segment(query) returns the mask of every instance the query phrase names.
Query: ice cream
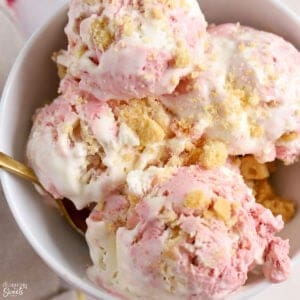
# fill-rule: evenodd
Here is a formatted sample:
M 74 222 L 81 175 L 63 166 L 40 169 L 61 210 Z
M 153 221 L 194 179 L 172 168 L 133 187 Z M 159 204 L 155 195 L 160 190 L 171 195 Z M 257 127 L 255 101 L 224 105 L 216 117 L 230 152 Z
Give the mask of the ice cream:
M 160 166 L 176 164 L 179 156 L 191 142 L 185 137 L 178 137 L 168 129 L 172 117 L 156 99 L 149 99 L 119 103 L 100 102 L 91 95 L 81 90 L 77 81 L 70 77 L 65 77 L 61 84 L 61 95 L 53 102 L 37 111 L 34 118 L 34 123 L 27 147 L 27 156 L 29 164 L 33 169 L 46 190 L 55 197 L 70 199 L 79 210 L 91 203 L 101 202 L 106 195 L 124 184 L 128 173 L 132 170 L 143 170 L 152 165 Z
M 271 282 L 280 282 L 288 277 L 290 266 L 288 241 L 284 241 L 273 235 L 282 229 L 283 225 L 281 217 L 274 217 L 269 210 L 256 203 L 251 191 L 244 182 L 237 169 L 229 165 L 213 170 L 208 170 L 196 166 L 168 169 L 164 168 L 156 169 L 155 175 L 148 177 L 148 184 L 144 184 L 145 178 L 140 176 L 140 172 L 133 171 L 128 177 L 126 194 L 111 195 L 104 204 L 97 206 L 87 220 L 88 228 L 86 237 L 94 265 L 88 271 L 90 278 L 108 290 L 113 290 L 130 299 L 220 299 L 237 289 L 245 283 L 249 272 L 258 266 L 262 266 L 263 273 Z M 147 190 L 139 185 L 148 186 Z
M 276 35 L 235 24 L 227 24 L 206 28 L 206 23 L 196 0 L 125 0 L 71 0 L 66 29 L 69 47 L 54 54 L 60 77 L 59 96 L 51 103 L 37 110 L 27 147 L 28 163 L 34 170 L 45 190 L 52 196 L 71 200 L 78 209 L 95 207 L 88 218 L 86 237 L 93 265 L 88 270 L 88 276 L 102 288 L 122 299 L 177 300 L 222 299 L 245 284 L 250 272 L 261 272 L 270 282 L 280 282 L 286 279 L 290 271 L 289 242 L 275 236 L 283 227 L 283 221 L 290 221 L 296 209 L 292 202 L 277 196 L 268 182 L 272 166 L 266 163 L 278 158 L 288 164 L 296 161 L 300 153 L 300 54 L 291 44 Z
M 206 53 L 206 62 L 201 66 L 203 70 L 189 77 L 178 86 L 176 92 L 163 98 L 163 103 L 192 129 L 189 129 L 195 137 L 204 135 L 212 139 L 223 141 L 227 146 L 229 154 L 234 155 L 253 154 L 259 162 L 273 161 L 276 157 L 287 163 L 295 162 L 300 153 L 300 54 L 298 50 L 279 36 L 236 24 L 226 24 L 218 26 L 210 26 L 208 32 L 209 36 Z
M 67 73 L 77 78 L 81 89 L 90 92 L 98 99 L 104 101 L 111 99 L 125 100 L 133 98 L 156 97 L 166 93 L 172 93 L 182 78 L 193 72 L 202 56 L 206 30 L 206 23 L 196 0 L 180 0 L 170 1 L 166 0 L 144 1 L 92 1 L 70 0 L 69 21 L 65 31 L 68 37 L 68 49 L 59 53 L 56 58 L 57 62 L 66 69 Z

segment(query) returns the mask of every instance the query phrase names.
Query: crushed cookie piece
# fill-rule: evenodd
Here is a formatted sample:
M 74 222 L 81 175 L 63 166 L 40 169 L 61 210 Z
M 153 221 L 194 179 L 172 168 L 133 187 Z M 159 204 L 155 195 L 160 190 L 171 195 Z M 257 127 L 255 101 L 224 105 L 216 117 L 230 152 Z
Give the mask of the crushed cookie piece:
M 207 140 L 203 147 L 199 158 L 200 160 L 200 164 L 206 168 L 210 169 L 224 165 L 227 159 L 228 155 L 227 149 L 226 145 L 222 142 L 215 140 L 209 140 L 208 142 Z
M 184 163 L 184 164 L 188 166 L 198 164 L 200 159 L 199 159 L 201 155 L 203 149 L 194 147 L 192 149 L 188 150 L 188 153 L 184 153 L 182 159 L 183 157 Z
M 184 160 L 180 157 L 176 155 L 173 155 L 168 161 L 166 166 L 169 167 L 180 167 L 184 165 Z
M 161 141 L 165 138 L 165 134 L 164 130 L 160 127 L 158 123 L 146 116 L 140 120 L 139 124 L 135 124 L 135 129 L 134 129 L 139 137 L 142 145 L 147 145 L 147 144 Z
M 147 112 L 149 116 L 161 126 L 168 136 L 170 133 L 170 117 L 168 113 L 166 111 L 161 102 L 154 99 L 148 98 L 146 100 L 146 104 L 148 105 L 148 109 Z
M 220 197 L 214 202 L 213 209 L 217 216 L 219 218 L 225 222 L 229 221 L 231 217 L 231 204 L 227 199 Z
M 130 153 L 125 153 L 127 154 L 122 155 L 123 160 L 127 162 L 129 162 L 133 161 L 134 155 Z
M 212 210 L 205 210 L 203 213 L 203 218 L 207 220 L 209 220 L 215 218 L 216 218 L 215 212 Z
M 161 19 L 163 17 L 163 13 L 161 9 L 157 7 L 153 7 L 151 10 L 151 16 L 155 19 Z
M 229 98 L 234 97 L 239 99 L 241 105 L 245 107 L 248 106 L 256 106 L 260 103 L 259 98 L 255 93 L 249 93 L 246 89 L 245 87 L 241 87 L 237 86 L 236 80 L 232 74 L 229 74 L 227 80 L 225 84 L 225 88 L 229 96 Z
M 238 50 L 241 52 L 243 52 L 246 48 L 245 42 L 244 44 L 243 42 L 238 45 Z
M 59 79 L 63 79 L 66 75 L 68 70 L 67 67 L 66 67 L 62 65 L 57 63 L 57 73 L 59 77 Z
M 185 207 L 195 209 L 207 209 L 211 202 L 211 199 L 207 198 L 201 190 L 197 190 L 187 193 L 184 199 L 184 203 L 183 203 Z
M 281 215 L 285 223 L 289 222 L 294 216 L 295 214 L 295 204 L 293 201 L 284 199 L 284 198 L 279 197 L 275 197 L 267 200 L 267 199 L 261 203 L 263 206 L 271 210 L 274 216 L 276 216 Z
M 298 136 L 299 136 L 297 132 L 293 131 L 289 132 L 287 132 L 282 135 L 278 140 L 278 142 L 290 142 L 298 138 Z
M 262 164 L 258 162 L 257 161 L 253 156 L 249 155 L 245 156 L 246 157 L 241 158 L 241 164 L 240 168 L 242 176 L 246 179 L 249 180 L 261 180 L 269 177 L 270 175 L 269 171 L 266 165 L 267 164 Z
M 228 156 L 227 148 L 224 143 L 214 140 L 210 140 L 206 141 L 206 140 L 201 139 L 189 149 L 185 149 L 189 152 L 183 154 L 184 164 L 189 165 L 199 164 L 204 167 L 210 169 L 221 166 L 225 164 Z
M 191 56 L 188 50 L 184 44 L 183 42 L 179 42 L 178 41 L 177 46 L 175 53 L 175 56 L 174 67 L 179 68 L 184 68 L 188 66 L 191 62 Z
M 253 122 L 252 121 L 249 125 L 250 132 L 250 136 L 254 138 L 257 137 L 255 138 L 262 137 L 264 134 L 264 128 Z
M 104 51 L 112 44 L 114 40 L 113 35 L 109 30 L 108 25 L 109 21 L 107 17 L 101 17 L 103 18 L 98 18 L 93 21 L 91 25 L 90 31 L 91 37 L 94 43 L 100 50 Z
M 87 169 L 92 168 L 100 168 L 102 164 L 102 162 L 101 157 L 97 154 L 93 154 L 95 155 L 88 155 L 87 158 L 88 165 Z
M 89 5 L 93 5 L 99 2 L 99 0 L 84 0 L 84 4 L 85 3 Z
M 128 200 L 129 202 L 131 207 L 137 206 L 135 205 L 138 204 L 139 200 L 140 200 L 139 197 L 136 196 L 132 194 L 129 194 L 128 196 Z
M 268 180 L 266 179 L 262 180 L 256 180 L 251 182 L 253 182 L 253 186 L 252 184 L 255 193 L 255 197 L 257 202 L 262 204 L 266 199 L 270 199 L 275 197 L 275 193 Z
M 270 101 L 266 102 L 266 104 L 269 108 L 273 108 L 278 107 L 280 103 L 279 102 L 279 101 L 272 99 L 274 100 L 268 100 Z
M 123 34 L 126 36 L 131 36 L 137 29 L 137 23 L 136 25 L 130 16 L 124 16 L 121 22 L 123 27 Z
M 161 141 L 165 138 L 166 134 L 165 132 L 158 122 L 157 122 L 149 116 L 149 108 L 145 103 L 145 101 L 139 100 L 131 100 L 127 105 L 123 105 L 120 107 L 119 116 L 120 120 L 126 123 L 138 136 L 140 140 L 140 145 L 145 146 L 148 144 Z
M 253 189 L 254 189 L 256 201 L 265 207 L 271 210 L 274 216 L 281 215 L 284 221 L 284 222 L 288 222 L 294 217 L 296 210 L 296 205 L 293 201 L 277 196 L 275 192 L 271 186 L 268 180 L 260 180 L 258 181 L 254 181 L 254 185 Z
M 177 76 L 173 76 L 170 78 L 170 82 L 172 85 L 176 85 L 176 87 L 179 83 L 179 78 Z
M 90 132 L 90 128 L 86 125 L 81 123 L 80 129 L 80 133 L 82 138 L 87 144 L 87 149 L 89 154 L 91 154 L 91 155 L 99 152 L 99 148 L 102 148 L 94 137 L 94 135 Z
M 87 46 L 85 45 L 79 45 L 76 49 L 74 53 L 75 57 L 79 59 L 80 58 L 81 58 L 83 54 L 87 51 Z
M 178 120 L 176 123 L 176 127 L 179 131 L 183 133 L 187 133 L 187 135 L 190 131 L 192 127 L 192 125 L 189 121 L 185 120 Z
M 159 216 L 162 221 L 168 225 L 173 225 L 171 224 L 173 223 L 178 219 L 177 214 L 172 210 L 168 210 L 170 209 L 163 208 L 163 209 Z M 174 226 L 171 226 L 171 227 L 172 228 Z
M 60 50 L 62 51 L 54 52 L 51 58 L 56 64 L 57 66 L 57 73 L 60 79 L 63 79 L 67 73 L 68 69 L 68 68 L 63 65 L 59 63 L 57 59 L 59 55 L 62 55 L 64 51 Z

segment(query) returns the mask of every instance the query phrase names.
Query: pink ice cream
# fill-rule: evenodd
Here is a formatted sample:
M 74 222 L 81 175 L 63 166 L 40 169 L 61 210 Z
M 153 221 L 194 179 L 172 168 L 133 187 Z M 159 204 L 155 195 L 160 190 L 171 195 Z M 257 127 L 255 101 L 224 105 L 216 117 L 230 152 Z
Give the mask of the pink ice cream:
M 300 154 L 300 52 L 288 42 L 276 35 L 235 24 L 225 24 L 218 26 L 211 26 L 208 31 L 209 38 L 206 54 L 206 62 L 202 66 L 203 70 L 188 80 L 182 81 L 174 94 L 164 97 L 163 103 L 181 119 L 191 125 L 193 137 L 205 136 L 222 141 L 227 145 L 229 154 L 234 155 L 253 154 L 260 162 L 273 161 L 276 157 L 288 163 L 294 162 Z
M 29 164 L 34 170 L 43 186 L 54 197 L 67 198 L 73 201 L 79 210 L 91 202 L 99 202 L 101 197 L 119 184 L 123 175 L 101 163 L 105 156 L 105 152 L 112 147 L 113 142 L 117 137 L 117 129 L 112 112 L 107 104 L 101 103 L 90 96 L 80 92 L 75 81 L 70 79 L 64 81 L 65 93 L 57 98 L 50 104 L 38 110 L 34 117 L 34 123 L 27 147 L 27 156 Z
M 66 29 L 69 47 L 54 54 L 61 76 L 59 91 L 60 96 L 51 103 L 37 110 L 27 147 L 27 159 L 46 191 L 54 197 L 70 199 L 79 210 L 93 203 L 97 204 L 88 219 L 86 237 L 93 265 L 88 270 L 88 276 L 102 288 L 122 299 L 173 300 L 222 299 L 245 284 L 250 272 L 260 272 L 271 282 L 281 282 L 287 278 L 290 270 L 289 242 L 275 235 L 283 228 L 282 216 L 274 217 L 271 211 L 256 203 L 252 192 L 243 179 L 238 168 L 234 163 L 236 156 L 251 154 L 260 162 L 272 161 L 278 158 L 289 164 L 295 162 L 300 154 L 300 54 L 291 44 L 276 35 L 235 24 L 212 26 L 207 30 L 205 20 L 196 0 L 132 0 L 71 0 Z
M 236 169 L 229 166 L 213 170 L 206 170 L 196 166 L 169 170 L 157 169 L 156 174 L 148 178 L 148 188 L 143 191 L 138 185 L 145 185 L 145 178 L 132 171 L 128 179 L 128 195 L 115 195 L 108 198 L 106 204 L 96 208 L 87 221 L 88 229 L 86 236 L 94 266 L 89 269 L 89 276 L 97 283 L 109 290 L 115 290 L 126 298 L 133 299 L 220 299 L 244 285 L 250 271 L 261 265 L 265 277 L 275 283 L 286 279 L 290 269 L 290 261 L 288 257 L 289 244 L 274 235 L 283 228 L 282 217 L 275 218 L 269 210 L 256 203 L 251 192 Z
M 27 147 L 27 156 L 29 164 L 35 172 L 43 186 L 52 196 L 61 198 L 65 197 L 72 201 L 79 210 L 91 203 L 98 203 L 103 201 L 107 194 L 124 185 L 128 173 L 133 170 L 144 170 L 153 165 L 166 165 L 172 157 L 178 157 L 185 149 L 185 145 L 190 142 L 186 138 L 168 137 L 165 131 L 171 118 L 163 109 L 155 99 L 119 104 L 106 102 L 100 102 L 91 95 L 81 90 L 77 80 L 67 76 L 62 80 L 60 88 L 61 95 L 50 104 L 37 110 Z M 144 110 L 144 114 L 139 111 Z
M 202 55 L 206 29 L 206 23 L 196 0 L 154 1 L 92 1 L 70 0 L 69 21 L 65 31 L 68 37 L 68 50 L 60 52 L 57 58 L 58 64 L 65 66 L 68 73 L 80 80 L 80 88 L 91 93 L 99 100 L 141 98 L 152 96 L 159 96 L 166 93 L 172 93 L 181 79 L 191 73 L 197 66 L 198 60 Z

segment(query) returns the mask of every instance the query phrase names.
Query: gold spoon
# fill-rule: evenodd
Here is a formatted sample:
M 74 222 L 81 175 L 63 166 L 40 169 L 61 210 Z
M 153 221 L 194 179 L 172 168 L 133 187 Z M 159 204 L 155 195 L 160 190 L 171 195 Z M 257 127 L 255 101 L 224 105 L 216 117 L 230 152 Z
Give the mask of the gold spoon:
M 60 212 L 67 220 L 70 225 L 79 233 L 83 236 L 86 229 L 85 224 L 85 218 L 88 216 L 89 210 L 86 209 L 81 211 L 76 210 L 73 204 L 69 200 L 64 198 L 65 199 L 54 199 L 58 206 Z M 36 176 L 32 169 L 23 164 L 0 151 L 0 167 L 7 171 L 25 179 L 32 182 L 32 183 L 36 184 L 41 188 L 48 194 L 43 187 Z

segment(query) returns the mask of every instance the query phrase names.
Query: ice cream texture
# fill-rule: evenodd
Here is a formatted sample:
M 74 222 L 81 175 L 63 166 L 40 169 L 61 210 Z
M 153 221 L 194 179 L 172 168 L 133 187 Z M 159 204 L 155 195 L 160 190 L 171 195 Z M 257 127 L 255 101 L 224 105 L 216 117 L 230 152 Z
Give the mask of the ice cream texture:
M 67 51 L 61 51 L 57 56 L 57 62 L 65 68 L 67 73 L 78 78 L 80 82 L 80 88 L 91 93 L 100 100 L 105 101 L 111 99 L 123 100 L 132 98 L 157 97 L 166 93 L 172 93 L 182 78 L 193 72 L 203 52 L 206 32 L 206 22 L 197 2 L 193 0 L 181 0 L 167 1 L 163 0 L 123 1 L 92 1 L 70 0 L 69 20 L 66 30 L 69 43 Z
M 86 239 L 93 265 L 88 269 L 89 278 L 102 288 L 122 299 L 198 299 L 222 299 L 246 283 L 249 273 L 259 271 L 271 282 L 281 282 L 287 278 L 290 270 L 289 243 L 276 235 L 294 215 L 295 209 L 293 202 L 277 195 L 268 181 L 276 158 L 290 165 L 300 157 L 300 53 L 296 48 L 279 36 L 237 24 L 207 25 L 197 0 L 124 0 L 71 0 L 65 31 L 68 39 L 68 48 L 54 53 L 60 78 L 59 95 L 55 100 L 36 111 L 26 151 L 27 159 L 46 191 L 54 197 L 70 199 L 77 208 L 94 207 L 87 221 Z
M 180 155 L 191 142 L 184 137 L 177 136 L 167 130 L 172 116 L 167 113 L 158 101 L 150 98 L 117 105 L 98 101 L 91 95 L 80 90 L 78 82 L 72 78 L 65 78 L 62 82 L 60 88 L 62 94 L 50 104 L 38 110 L 34 117 L 34 123 L 27 147 L 27 157 L 28 161 L 46 190 L 54 197 L 70 199 L 79 210 L 90 204 L 103 201 L 108 194 L 124 184 L 128 173 L 133 170 L 146 170 L 150 165 L 160 166 L 177 164 Z
M 163 98 L 163 103 L 184 122 L 188 124 L 193 135 L 198 136 L 206 135 L 211 138 L 220 140 L 227 145 L 229 154 L 234 155 L 241 155 L 252 154 L 261 162 L 272 161 L 277 158 L 289 164 L 297 160 L 300 153 L 300 68 L 300 52 L 288 42 L 276 35 L 237 24 L 224 24 L 217 26 L 210 26 L 208 30 L 208 38 L 206 54 L 206 62 L 203 66 L 203 71 L 198 73 L 194 78 L 191 77 L 182 82 L 176 92 Z
M 149 180 L 148 189 L 141 192 L 144 178 L 139 177 L 140 173 L 133 173 L 127 183 L 128 194 L 124 195 L 112 195 L 104 205 L 97 206 L 87 220 L 88 228 L 86 237 L 94 265 L 87 271 L 94 282 L 101 283 L 105 288 L 115 290 L 129 299 L 220 299 L 237 289 L 246 282 L 248 272 L 261 265 L 264 275 L 273 282 L 280 282 L 288 277 L 290 266 L 288 255 L 289 248 L 288 241 L 284 241 L 274 235 L 284 226 L 281 217 L 274 217 L 269 210 L 256 203 L 251 191 L 244 182 L 238 171 L 230 166 L 224 166 L 215 171 L 193 166 L 170 170 L 161 167 Z

